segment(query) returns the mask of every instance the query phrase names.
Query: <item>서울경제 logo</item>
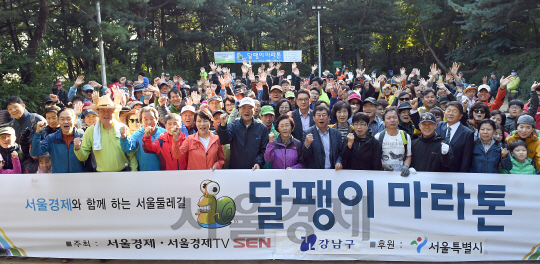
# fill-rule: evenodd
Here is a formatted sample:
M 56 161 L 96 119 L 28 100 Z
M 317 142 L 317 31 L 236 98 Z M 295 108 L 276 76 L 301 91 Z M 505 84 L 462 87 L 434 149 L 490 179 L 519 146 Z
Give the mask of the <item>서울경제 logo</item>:
M 417 245 L 417 253 L 420 253 L 422 248 L 427 244 L 428 240 L 427 236 L 426 238 L 425 236 L 423 240 L 421 237 L 418 237 L 418 238 L 412 241 L 411 241 L 410 245 Z

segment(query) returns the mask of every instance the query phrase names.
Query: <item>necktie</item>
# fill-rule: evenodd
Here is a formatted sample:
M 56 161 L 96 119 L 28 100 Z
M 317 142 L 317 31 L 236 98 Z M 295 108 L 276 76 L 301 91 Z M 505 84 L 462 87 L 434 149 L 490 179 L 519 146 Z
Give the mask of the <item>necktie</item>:
M 447 130 L 446 141 L 448 145 L 450 143 L 451 131 L 451 127 L 447 127 Z

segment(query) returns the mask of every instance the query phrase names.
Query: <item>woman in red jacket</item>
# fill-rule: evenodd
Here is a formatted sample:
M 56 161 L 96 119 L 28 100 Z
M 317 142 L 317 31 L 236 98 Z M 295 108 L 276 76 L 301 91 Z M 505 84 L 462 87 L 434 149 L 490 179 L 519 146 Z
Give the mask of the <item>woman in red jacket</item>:
M 225 162 L 224 152 L 218 136 L 211 133 L 210 131 L 210 127 L 213 122 L 213 117 L 209 110 L 205 108 L 200 110 L 197 114 L 196 126 L 198 130 L 198 132 L 187 137 L 183 143 L 174 140 L 172 145 L 173 153 L 173 157 L 180 159 L 187 156 L 188 162 L 187 169 L 192 170 L 221 169 Z

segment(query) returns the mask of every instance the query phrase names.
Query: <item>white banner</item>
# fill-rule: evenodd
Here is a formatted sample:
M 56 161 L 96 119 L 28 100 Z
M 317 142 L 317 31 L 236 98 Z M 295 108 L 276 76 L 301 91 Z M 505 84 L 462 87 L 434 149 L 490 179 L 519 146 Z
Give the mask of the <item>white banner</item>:
M 540 228 L 536 221 L 540 216 L 540 178 L 533 175 L 418 173 L 404 179 L 394 172 L 310 170 L 223 170 L 219 171 L 179 171 L 61 174 L 0 175 L 0 255 L 17 255 L 34 257 L 119 259 L 300 259 L 428 261 L 473 261 L 539 259 Z

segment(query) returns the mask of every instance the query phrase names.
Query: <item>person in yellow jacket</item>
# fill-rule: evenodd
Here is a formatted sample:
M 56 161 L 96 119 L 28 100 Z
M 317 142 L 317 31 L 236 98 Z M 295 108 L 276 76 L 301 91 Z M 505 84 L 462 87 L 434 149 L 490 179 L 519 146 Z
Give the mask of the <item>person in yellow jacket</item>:
M 505 140 L 508 145 L 511 143 L 520 139 L 525 141 L 527 144 L 527 149 L 528 151 L 527 156 L 532 159 L 535 166 L 537 170 L 540 170 L 540 142 L 534 128 L 535 123 L 535 119 L 531 116 L 526 114 L 522 114 L 518 119 L 517 126 L 517 133 L 510 136 Z
M 514 79 L 507 85 L 508 101 L 509 102 L 512 100 L 517 99 L 518 96 L 520 92 L 519 87 L 520 83 L 520 79 L 517 75 L 517 71 L 516 70 L 512 70 L 511 74 L 511 78 Z

